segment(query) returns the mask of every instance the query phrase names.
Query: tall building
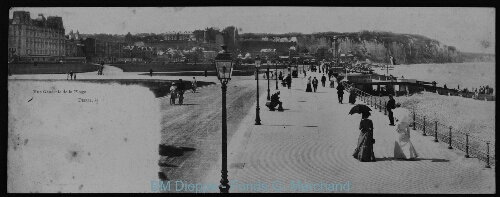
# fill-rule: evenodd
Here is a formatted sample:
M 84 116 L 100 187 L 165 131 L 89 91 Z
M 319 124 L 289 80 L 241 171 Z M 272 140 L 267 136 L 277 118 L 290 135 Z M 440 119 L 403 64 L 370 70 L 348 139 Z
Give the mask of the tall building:
M 30 61 L 50 61 L 55 60 L 59 57 L 65 56 L 65 30 L 63 24 L 62 17 L 54 16 L 50 16 L 46 18 L 40 13 L 36 19 L 31 19 L 29 11 L 13 11 L 13 19 L 9 19 L 8 50 L 10 58 L 15 55 L 20 57 L 21 60 Z

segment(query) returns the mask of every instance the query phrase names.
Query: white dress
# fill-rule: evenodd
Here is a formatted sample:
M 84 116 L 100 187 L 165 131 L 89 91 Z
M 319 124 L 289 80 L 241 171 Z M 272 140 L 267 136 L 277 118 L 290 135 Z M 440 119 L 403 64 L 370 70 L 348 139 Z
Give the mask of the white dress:
M 412 143 L 410 139 L 410 130 L 409 126 L 412 121 L 409 115 L 410 115 L 408 110 L 400 108 L 396 108 L 398 109 L 394 111 L 396 119 L 398 119 L 396 129 L 397 134 L 398 132 L 398 138 L 395 142 L 394 151 L 394 158 L 407 159 L 414 159 L 419 156 Z

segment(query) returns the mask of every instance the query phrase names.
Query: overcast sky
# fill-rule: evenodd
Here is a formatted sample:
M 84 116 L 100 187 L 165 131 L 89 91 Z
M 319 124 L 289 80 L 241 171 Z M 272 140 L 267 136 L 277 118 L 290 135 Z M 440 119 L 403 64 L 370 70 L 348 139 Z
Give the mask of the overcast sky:
M 315 7 L 217 7 L 155 8 L 151 7 L 143 8 L 138 7 L 128 8 L 91 8 L 87 7 L 55 8 L 11 8 L 9 17 L 12 18 L 12 12 L 19 10 L 29 11 L 32 18 L 36 18 L 40 12 L 46 16 L 61 16 L 67 33 L 71 30 L 86 34 L 99 33 L 115 34 L 138 33 L 162 33 L 168 31 L 191 31 L 208 27 L 217 27 L 222 28 L 232 25 L 242 29 L 241 33 L 281 33 L 296 32 L 307 33 L 331 31 L 340 32 L 356 32 L 362 30 L 369 30 L 388 31 L 396 33 L 408 33 L 422 35 L 439 41 L 444 44 L 454 46 L 459 50 L 463 52 L 494 53 L 495 43 L 495 8 L 401 8 L 397 7 L 377 8 L 360 7 L 355 8 Z

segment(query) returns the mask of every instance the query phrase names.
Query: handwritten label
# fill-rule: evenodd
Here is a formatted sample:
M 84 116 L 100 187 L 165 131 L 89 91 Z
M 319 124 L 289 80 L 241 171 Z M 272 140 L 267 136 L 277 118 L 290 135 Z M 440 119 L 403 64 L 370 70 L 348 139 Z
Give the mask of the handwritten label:
M 32 91 L 36 94 L 60 94 L 73 93 L 71 94 L 76 93 L 84 94 L 87 92 L 85 91 L 75 89 L 73 90 L 69 90 L 63 89 L 65 90 L 34 90 Z

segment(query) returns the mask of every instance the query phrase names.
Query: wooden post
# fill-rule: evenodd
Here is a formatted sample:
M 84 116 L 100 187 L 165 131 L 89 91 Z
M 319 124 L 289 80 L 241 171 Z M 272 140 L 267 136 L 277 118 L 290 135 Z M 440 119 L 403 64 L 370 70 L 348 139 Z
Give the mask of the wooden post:
M 426 124 L 426 120 L 425 122 L 426 116 L 424 116 L 423 119 L 423 136 L 426 136 L 426 130 L 425 132 L 426 126 L 425 128 Z
M 437 134 L 438 130 L 438 121 L 435 121 L 435 134 L 434 132 L 435 137 L 434 142 L 438 142 Z
M 413 112 L 413 130 L 416 130 L 416 114 L 415 116 L 416 112 Z
M 490 161 L 489 150 L 489 142 L 485 142 L 487 143 L 487 162 L 486 160 L 487 163 L 485 167 L 486 168 L 490 168 L 489 159 Z
M 387 115 L 387 106 L 386 108 L 387 104 L 387 101 L 385 101 L 384 111 L 384 115 Z
M 452 131 L 451 133 L 452 128 L 450 125 L 449 130 L 449 144 L 448 149 L 452 149 L 451 143 L 452 141 Z
M 468 135 L 470 134 L 466 133 L 466 148 L 465 146 L 466 150 L 466 153 L 465 158 L 469 158 L 468 149 L 469 148 L 468 141 Z
M 379 101 L 379 112 L 381 112 L 382 105 L 381 102 L 381 98 Z

